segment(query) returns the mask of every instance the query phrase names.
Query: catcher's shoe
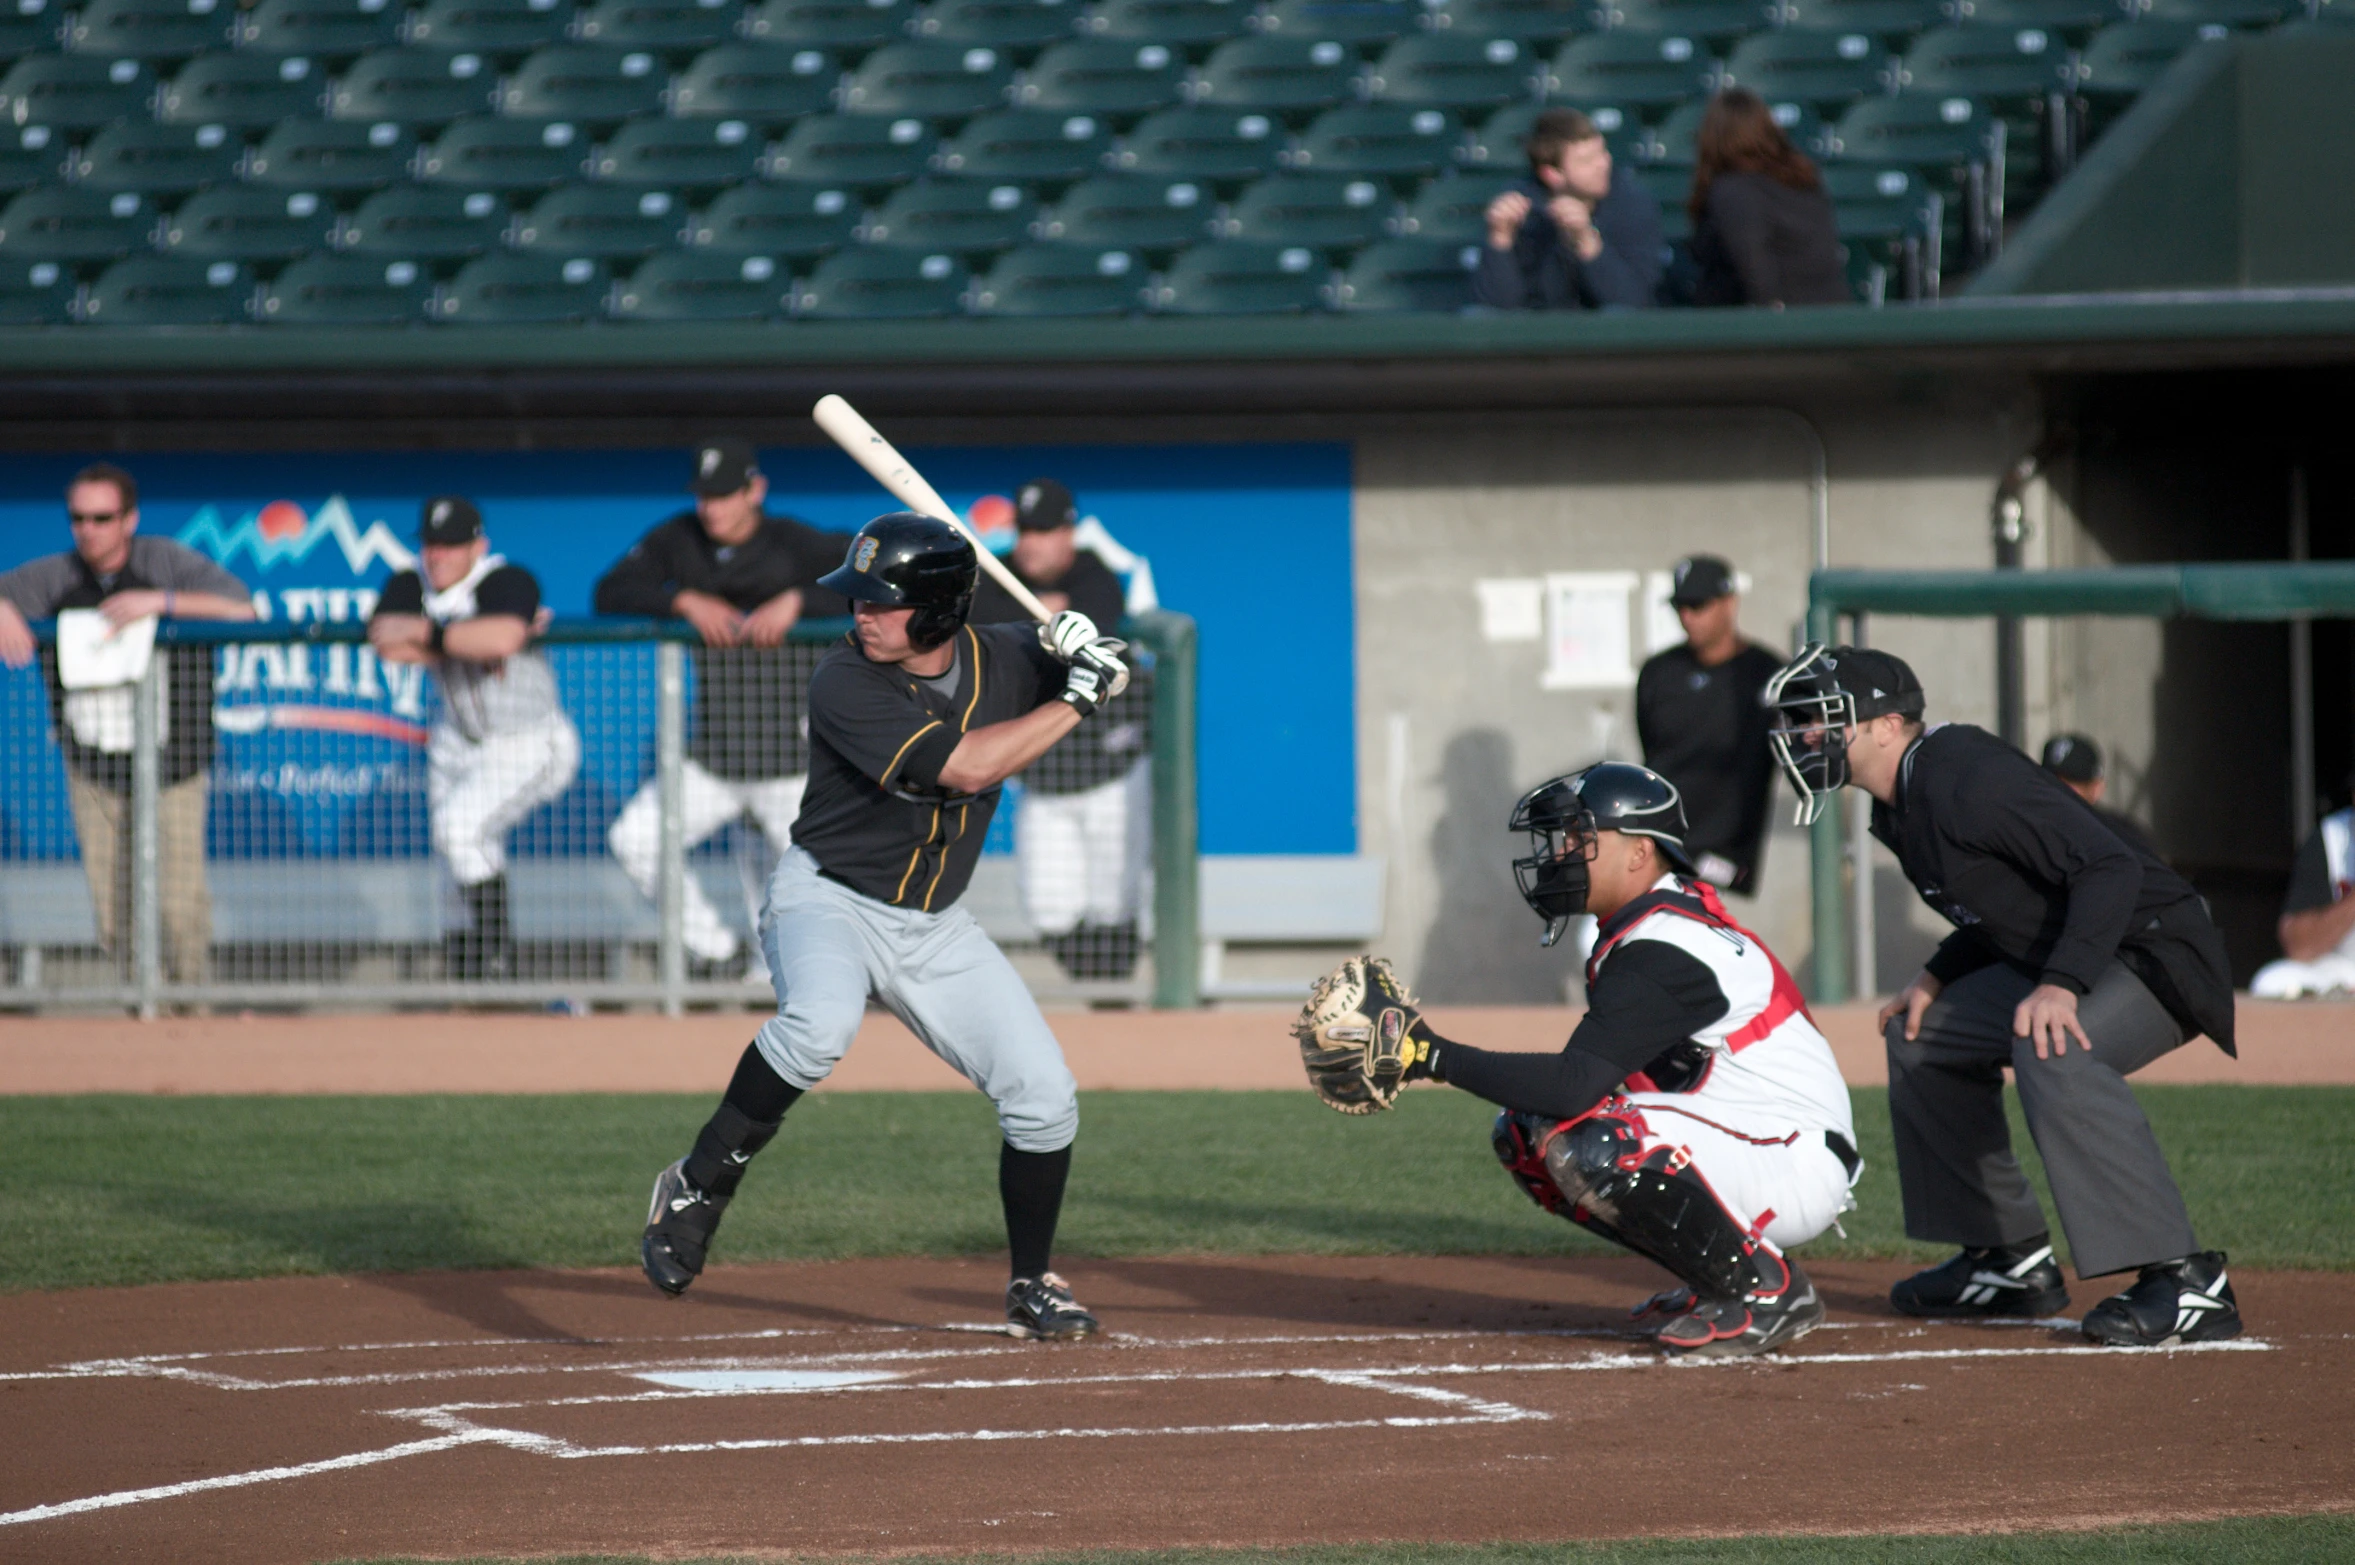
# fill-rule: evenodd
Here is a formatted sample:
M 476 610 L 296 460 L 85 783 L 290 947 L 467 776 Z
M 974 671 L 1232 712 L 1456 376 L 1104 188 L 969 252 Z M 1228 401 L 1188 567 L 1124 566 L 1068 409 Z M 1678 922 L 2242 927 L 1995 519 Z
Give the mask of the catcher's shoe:
M 2155 1347 L 2235 1338 L 2241 1334 L 2242 1323 L 2226 1269 L 2225 1252 L 2206 1252 L 2143 1268 L 2135 1285 L 2091 1308 L 2080 1326 L 2086 1338 L 2105 1345 Z
M 704 1268 L 707 1249 L 730 1198 L 704 1193 L 686 1178 L 683 1158 L 665 1168 L 656 1178 L 641 1247 L 642 1268 L 651 1283 L 664 1294 L 675 1297 L 683 1293 Z
M 1006 1294 L 1008 1333 L 1022 1339 L 1060 1341 L 1073 1340 L 1096 1334 L 1100 1328 L 1097 1318 L 1077 1303 L 1069 1286 L 1056 1274 L 1048 1271 L 1035 1278 L 1016 1278 L 1009 1283 Z
M 1693 1299 L 1691 1307 L 1662 1325 L 1654 1335 L 1659 1346 L 1673 1356 L 1703 1358 L 1760 1356 L 1786 1346 L 1822 1324 L 1826 1311 L 1813 1285 L 1796 1264 L 1789 1264 L 1791 1284 L 1773 1299 Z
M 1699 1301 L 1693 1289 L 1686 1285 L 1655 1293 L 1629 1310 L 1629 1319 L 1637 1322 L 1672 1319 L 1691 1311 Z
M 1903 1315 L 1926 1318 L 2045 1318 L 2067 1308 L 2068 1292 L 2049 1243 L 2006 1248 L 1966 1248 L 1948 1262 L 1899 1281 L 1891 1290 L 1891 1306 Z

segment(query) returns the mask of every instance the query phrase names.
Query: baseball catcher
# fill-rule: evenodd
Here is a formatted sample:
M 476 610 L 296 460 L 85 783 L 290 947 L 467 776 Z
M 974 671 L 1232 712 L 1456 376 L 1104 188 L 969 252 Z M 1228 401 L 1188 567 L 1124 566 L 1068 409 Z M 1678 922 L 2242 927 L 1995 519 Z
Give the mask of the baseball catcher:
M 1684 851 L 1682 801 L 1670 783 L 1638 765 L 1608 762 L 1540 785 L 1516 804 L 1508 829 L 1529 833 L 1531 852 L 1513 863 L 1523 897 L 1548 925 L 1540 943 L 1551 946 L 1574 916 L 1591 912 L 1600 924 L 1586 972 L 1588 1011 L 1559 1055 L 1486 1051 L 1440 1037 L 1382 959 L 1357 957 L 1317 983 L 1294 1029 L 1315 1091 L 1341 1113 L 1368 1114 L 1390 1107 L 1404 1083 L 1436 1079 L 1500 1105 L 1492 1145 L 1510 1175 L 1539 1206 L 1660 1264 L 1680 1283 L 1635 1308 L 1662 1350 L 1683 1356 L 1750 1356 L 1777 1350 L 1822 1323 L 1824 1308 L 1807 1276 L 1784 1252 L 1817 1236 L 1854 1203 L 1849 1193 L 1860 1170 L 1846 1087 L 1790 976 L 1757 937 L 1734 922 Z

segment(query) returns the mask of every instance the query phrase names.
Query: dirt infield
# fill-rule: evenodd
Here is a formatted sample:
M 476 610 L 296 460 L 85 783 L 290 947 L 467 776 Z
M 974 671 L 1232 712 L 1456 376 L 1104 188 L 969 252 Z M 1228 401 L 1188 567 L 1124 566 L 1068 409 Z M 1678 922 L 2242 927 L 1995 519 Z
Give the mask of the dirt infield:
M 642 1015 L 554 1016 L 468 1013 L 228 1017 L 139 1022 L 120 1018 L 0 1018 L 0 1093 L 318 1093 L 718 1091 L 761 1017 L 740 1010 L 671 1020 Z M 1189 1012 L 1052 1012 L 1049 1017 L 1083 1089 L 1298 1088 L 1302 1083 L 1285 1008 Z M 2243 1000 L 2239 1006 L 2240 1059 L 2196 1041 L 2137 1075 L 2145 1083 L 2355 1084 L 2355 1004 L 2273 1004 Z M 827 1087 L 838 1090 L 947 1089 L 961 1082 L 891 1017 L 876 1012 Z M 1579 1015 L 1565 1008 L 1465 1008 L 1434 1009 L 1433 1022 L 1449 1035 L 1490 1048 L 1558 1050 Z M 1885 1061 L 1870 1005 L 1849 1005 L 1817 1013 L 1849 1082 L 1862 1086 L 1885 1082 Z
M 1637 1261 L 1261 1258 L 1081 1263 L 1073 1279 L 1116 1336 L 1068 1348 L 1019 1344 L 992 1333 L 1001 1273 L 981 1261 L 718 1267 L 682 1302 L 659 1300 L 634 1273 L 483 1273 L 283 1280 L 0 1298 L 0 1556 L 23 1562 L 124 1558 L 272 1562 L 372 1553 L 982 1549 L 2039 1527 L 2341 1508 L 2355 1492 L 2355 1406 L 2346 1398 L 2355 1280 L 2319 1275 L 2242 1275 L 2235 1281 L 2258 1337 L 2157 1354 L 2094 1350 L 2054 1326 L 1930 1326 L 1889 1317 L 1878 1302 L 1898 1267 L 1827 1264 L 1818 1272 L 1835 1320 L 1776 1364 L 1663 1365 L 1623 1335 L 1622 1309 L 1659 1279 Z

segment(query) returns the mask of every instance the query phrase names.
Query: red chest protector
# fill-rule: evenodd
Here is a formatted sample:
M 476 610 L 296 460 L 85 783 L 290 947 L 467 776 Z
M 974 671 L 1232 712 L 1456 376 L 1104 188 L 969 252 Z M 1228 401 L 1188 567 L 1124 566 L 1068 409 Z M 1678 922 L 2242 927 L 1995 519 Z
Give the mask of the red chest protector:
M 1768 1001 L 1755 1017 L 1725 1035 L 1725 1052 L 1737 1053 L 1770 1034 L 1795 1014 L 1813 1022 L 1797 985 L 1775 956 L 1756 935 L 1732 919 L 1714 887 L 1703 881 L 1678 877 L 1677 888 L 1650 891 L 1623 910 L 1617 930 L 1599 942 L 1586 963 L 1585 974 L 1590 995 L 1605 957 L 1654 913 L 1668 913 L 1735 936 L 1765 957 L 1773 977 Z M 1624 1091 L 1665 1091 L 1641 1070 L 1625 1078 Z M 1707 1075 L 1706 1070 L 1682 1091 L 1696 1090 Z

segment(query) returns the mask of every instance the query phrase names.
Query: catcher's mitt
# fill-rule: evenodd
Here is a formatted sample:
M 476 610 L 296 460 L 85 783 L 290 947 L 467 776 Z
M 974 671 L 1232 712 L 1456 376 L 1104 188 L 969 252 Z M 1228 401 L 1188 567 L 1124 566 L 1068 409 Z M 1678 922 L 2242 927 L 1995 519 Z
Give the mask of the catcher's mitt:
M 1308 1001 L 1292 1026 L 1312 1088 L 1326 1105 L 1343 1114 L 1368 1115 L 1392 1107 L 1403 1084 L 1429 1076 L 1430 1035 L 1410 997 L 1385 958 L 1354 957 L 1312 985 Z

